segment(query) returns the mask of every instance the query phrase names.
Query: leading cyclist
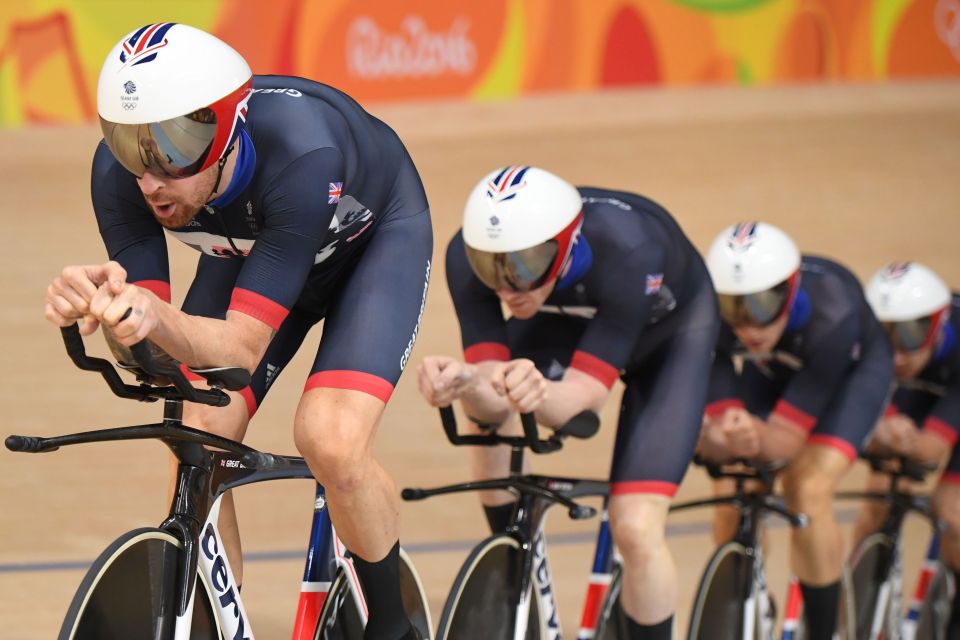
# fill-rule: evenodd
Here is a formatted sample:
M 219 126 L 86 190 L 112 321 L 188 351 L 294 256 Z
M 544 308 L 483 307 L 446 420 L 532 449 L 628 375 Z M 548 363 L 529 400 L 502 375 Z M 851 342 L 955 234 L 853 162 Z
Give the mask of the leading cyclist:
M 840 477 L 846 473 L 883 409 L 893 377 L 892 356 L 888 341 L 867 303 L 858 280 L 842 266 L 827 259 L 801 255 L 793 241 L 777 227 L 761 222 L 748 222 L 729 227 L 717 236 L 708 253 L 707 265 L 716 288 L 724 324 L 718 342 L 700 451 L 710 459 L 745 458 L 789 462 L 781 474 L 789 508 L 809 516 L 809 526 L 792 531 L 792 564 L 803 591 L 807 629 L 812 640 L 831 640 L 836 625 L 843 556 L 840 532 L 831 503 Z M 717 510 L 718 530 L 723 538 L 734 531 L 730 512 Z
M 223 409 L 186 406 L 184 423 L 240 440 L 253 414 L 312 326 L 324 318 L 324 334 L 296 413 L 294 435 L 297 447 L 327 492 L 331 516 L 344 543 L 351 551 L 368 599 L 370 617 L 365 636 L 379 640 L 417 637 L 403 610 L 398 579 L 398 498 L 395 485 L 371 453 L 376 426 L 413 347 L 429 279 L 432 235 L 428 205 L 418 173 L 397 135 L 345 94 L 325 85 L 289 76 L 255 76 L 237 51 L 211 35 L 183 24 L 149 24 L 127 35 L 109 52 L 98 82 L 98 108 L 103 136 L 93 158 L 92 197 L 98 225 L 111 262 L 67 267 L 47 290 L 46 317 L 61 327 L 83 319 L 83 334 L 90 335 L 100 323 L 125 347 L 147 338 L 189 367 L 240 366 L 252 372 L 252 384 Z M 201 252 L 196 273 L 181 309 L 172 306 L 165 232 Z M 232 501 L 224 500 L 222 531 L 233 529 L 228 539 L 230 561 L 239 574 L 240 554 Z
M 475 186 L 466 203 L 462 228 L 447 246 L 447 281 L 459 319 L 464 357 L 427 356 L 417 372 L 420 391 L 431 404 L 443 407 L 458 398 L 471 419 L 501 426 L 517 413 L 534 411 L 540 424 L 558 426 L 584 409 L 601 409 L 618 377 L 626 382 L 611 469 L 609 512 L 612 534 L 625 562 L 621 601 L 629 619 L 631 639 L 671 639 L 677 593 L 675 568 L 664 539 L 668 505 L 692 458 L 705 402 L 711 354 L 719 324 L 714 293 L 703 261 L 668 212 L 647 198 L 630 193 L 574 186 L 545 170 L 527 166 L 507 166 L 486 176 Z M 474 452 L 474 473 L 480 477 L 503 476 L 509 467 L 507 452 Z M 481 496 L 493 530 L 502 530 L 514 506 L 501 496 Z M 505 320 L 500 303 L 507 307 L 512 317 Z
M 954 574 L 955 584 L 960 584 L 960 448 L 957 443 L 960 432 L 960 346 L 956 343 L 960 332 L 960 294 L 953 293 L 935 272 L 918 262 L 893 262 L 880 269 L 867 284 L 866 296 L 890 338 L 894 349 L 894 362 L 897 381 L 895 393 L 871 440 L 870 447 L 933 464 L 948 460 L 934 494 L 934 503 L 938 517 L 947 525 L 940 535 L 941 558 Z M 876 530 L 888 511 L 882 503 L 866 501 L 859 515 L 854 532 L 855 540 L 859 540 Z M 947 638 L 960 639 L 960 596 L 955 596 Z M 886 481 L 878 473 L 868 479 L 870 490 L 884 490 Z

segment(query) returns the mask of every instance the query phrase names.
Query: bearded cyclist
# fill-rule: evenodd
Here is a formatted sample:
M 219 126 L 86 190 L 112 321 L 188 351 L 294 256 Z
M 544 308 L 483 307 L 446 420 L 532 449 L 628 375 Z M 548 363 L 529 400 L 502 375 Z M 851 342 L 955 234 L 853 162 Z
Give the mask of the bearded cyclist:
M 719 234 L 708 252 L 707 264 L 716 287 L 723 324 L 717 346 L 700 453 L 709 459 L 749 458 L 786 464 L 781 475 L 789 508 L 809 516 L 809 526 L 792 530 L 792 566 L 801 586 L 809 639 L 830 640 L 836 626 L 843 556 L 840 532 L 833 510 L 833 496 L 840 478 L 848 471 L 886 403 L 893 376 L 891 349 L 854 276 L 840 264 L 824 258 L 801 255 L 795 243 L 782 230 L 763 222 L 745 222 L 728 228 Z M 735 513 L 717 509 L 717 537 L 726 538 L 733 534 Z
M 47 290 L 46 317 L 62 327 L 82 319 L 84 335 L 103 325 L 123 347 L 147 338 L 189 367 L 241 366 L 252 373 L 252 384 L 223 409 L 186 405 L 183 423 L 237 440 L 242 439 L 250 419 L 313 325 L 324 319 L 323 335 L 296 414 L 293 439 L 319 482 L 326 487 L 330 513 L 338 533 L 352 554 L 370 606 L 366 637 L 384 640 L 417 637 L 403 610 L 398 577 L 398 497 L 394 483 L 371 453 L 376 427 L 414 344 L 430 271 L 432 235 L 428 205 L 418 173 L 397 135 L 341 91 L 309 80 L 283 76 L 253 76 L 245 60 L 227 44 L 204 32 L 182 24 L 156 23 L 127 34 L 108 54 L 98 82 L 98 108 L 103 137 L 93 157 L 91 199 L 110 263 L 67 267 Z M 172 305 L 165 234 L 201 252 L 196 271 L 181 309 Z M 240 548 L 232 500 L 224 499 L 221 524 L 230 561 L 240 579 Z

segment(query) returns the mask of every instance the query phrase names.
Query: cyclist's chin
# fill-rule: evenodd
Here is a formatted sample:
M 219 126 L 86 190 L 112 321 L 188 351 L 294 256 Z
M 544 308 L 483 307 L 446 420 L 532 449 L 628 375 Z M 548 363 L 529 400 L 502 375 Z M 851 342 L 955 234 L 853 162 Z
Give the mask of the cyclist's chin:
M 179 229 L 185 226 L 198 214 L 200 207 L 177 202 L 163 207 L 155 207 L 151 205 L 152 212 L 156 220 L 165 228 L 173 230 Z

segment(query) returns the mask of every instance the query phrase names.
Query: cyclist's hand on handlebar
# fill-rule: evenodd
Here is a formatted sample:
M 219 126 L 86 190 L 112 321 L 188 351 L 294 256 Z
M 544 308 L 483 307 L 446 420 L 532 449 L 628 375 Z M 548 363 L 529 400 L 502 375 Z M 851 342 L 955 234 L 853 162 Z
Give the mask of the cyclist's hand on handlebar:
M 758 455 L 760 451 L 760 439 L 756 420 L 752 414 L 742 408 L 733 408 L 726 411 L 720 421 L 720 429 L 724 437 L 727 449 L 733 457 L 749 459 Z
M 506 362 L 497 364 L 493 369 L 490 381 L 494 390 L 508 401 L 512 409 L 521 413 L 534 412 L 546 397 L 546 380 L 530 359 L 516 359 Z
M 898 414 L 880 420 L 875 430 L 872 438 L 876 446 L 882 451 L 886 451 L 898 455 L 910 455 L 917 444 L 918 432 L 916 425 L 913 420 L 906 416 Z
M 419 366 L 417 371 L 418 387 L 420 392 L 430 405 L 436 407 L 443 407 L 448 406 L 455 400 L 472 384 L 474 377 L 474 371 L 472 367 L 453 357 L 438 355 L 425 357 Z
M 47 320 L 61 327 L 68 326 L 79 320 L 83 320 L 81 327 L 81 335 L 90 335 L 97 328 L 99 321 L 90 311 L 90 304 L 101 285 L 107 283 L 118 291 L 126 281 L 126 272 L 117 262 L 109 262 L 101 265 L 77 265 L 65 267 L 57 278 L 48 286 L 45 304 L 45 316 Z
M 123 284 L 118 292 L 114 291 L 113 287 L 110 283 L 101 285 L 90 304 L 90 312 L 106 326 L 110 329 L 117 341 L 124 346 L 130 346 L 144 340 L 159 322 L 151 293 L 132 284 Z

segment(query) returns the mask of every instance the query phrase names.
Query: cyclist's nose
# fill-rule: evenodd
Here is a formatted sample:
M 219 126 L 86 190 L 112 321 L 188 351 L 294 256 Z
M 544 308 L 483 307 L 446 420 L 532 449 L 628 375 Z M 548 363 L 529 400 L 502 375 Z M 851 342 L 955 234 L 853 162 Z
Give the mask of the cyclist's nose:
M 161 189 L 164 185 L 164 180 L 161 178 L 150 172 L 144 172 L 143 176 L 137 180 L 139 186 L 144 195 L 150 195 Z

